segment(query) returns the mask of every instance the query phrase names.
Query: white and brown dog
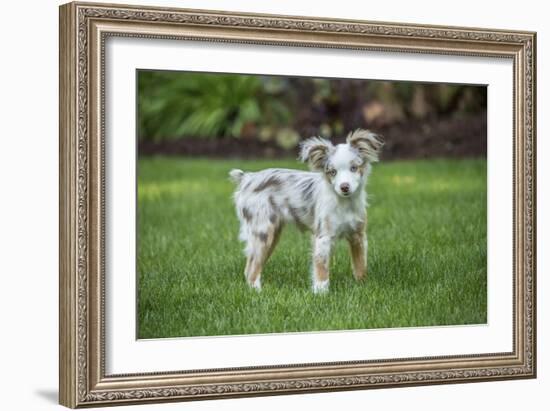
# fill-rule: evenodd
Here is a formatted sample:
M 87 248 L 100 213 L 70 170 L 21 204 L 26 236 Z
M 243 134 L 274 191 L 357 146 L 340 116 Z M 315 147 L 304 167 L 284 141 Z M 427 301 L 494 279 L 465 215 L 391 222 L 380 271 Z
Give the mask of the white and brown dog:
M 345 144 L 334 145 L 327 140 L 317 137 L 308 138 L 301 145 L 300 160 L 310 163 L 311 172 L 286 169 L 268 169 L 257 172 L 245 172 L 233 169 L 229 174 L 238 187 L 234 195 L 238 217 L 240 221 L 240 239 L 246 243 L 245 253 L 247 258 L 245 272 L 246 280 L 250 286 L 260 290 L 262 269 L 277 243 L 282 228 L 285 223 L 295 223 L 299 228 L 313 232 L 313 292 L 328 292 L 329 280 L 329 259 L 333 242 L 339 238 L 344 238 L 349 242 L 352 259 L 353 274 L 358 281 L 365 276 L 367 243 L 365 232 L 367 201 L 365 187 L 372 163 L 377 161 L 383 144 L 380 138 L 370 131 L 358 129 L 348 135 Z

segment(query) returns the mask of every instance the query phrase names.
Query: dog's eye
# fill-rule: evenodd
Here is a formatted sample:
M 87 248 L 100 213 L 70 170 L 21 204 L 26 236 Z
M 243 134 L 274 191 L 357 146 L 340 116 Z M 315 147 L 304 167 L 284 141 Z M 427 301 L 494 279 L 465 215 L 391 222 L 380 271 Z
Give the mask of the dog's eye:
M 353 172 L 356 172 L 358 168 L 356 167 L 358 166 L 352 165 L 350 169 L 352 173 Z
M 328 175 L 332 177 L 336 176 L 337 172 L 335 169 L 332 169 L 328 171 Z

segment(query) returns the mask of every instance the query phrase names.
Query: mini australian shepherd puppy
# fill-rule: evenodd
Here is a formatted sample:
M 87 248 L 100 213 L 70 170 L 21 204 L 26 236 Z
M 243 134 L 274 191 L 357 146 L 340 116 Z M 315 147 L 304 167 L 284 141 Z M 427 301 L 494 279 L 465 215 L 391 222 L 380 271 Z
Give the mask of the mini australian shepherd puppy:
M 285 223 L 295 223 L 300 229 L 313 232 L 312 283 L 313 292 L 320 293 L 328 291 L 329 283 L 329 261 L 332 245 L 336 239 L 344 238 L 349 242 L 354 276 L 358 281 L 365 277 L 367 254 L 367 241 L 365 232 L 367 219 L 366 211 L 367 201 L 365 187 L 372 163 L 377 161 L 384 142 L 375 134 L 366 130 L 358 129 L 348 135 L 345 144 L 334 145 L 326 139 L 315 137 L 305 140 L 300 147 L 300 160 L 309 163 L 311 172 L 286 169 L 268 169 L 257 172 L 245 172 L 235 169 L 228 173 L 237 186 L 234 198 L 238 217 L 240 221 L 240 238 L 245 244 L 246 265 L 245 276 L 249 286 L 261 290 L 261 273 L 264 265 L 276 246 L 281 230 Z

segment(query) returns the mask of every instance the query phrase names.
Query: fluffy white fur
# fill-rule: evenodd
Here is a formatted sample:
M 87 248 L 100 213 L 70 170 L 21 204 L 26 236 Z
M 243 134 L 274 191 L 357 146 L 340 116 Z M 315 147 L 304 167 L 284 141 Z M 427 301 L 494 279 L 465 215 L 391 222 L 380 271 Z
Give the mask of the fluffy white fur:
M 230 171 L 230 178 L 238 185 L 234 196 L 237 213 L 240 223 L 240 239 L 246 244 L 245 253 L 247 259 L 245 271 L 246 280 L 251 287 L 261 289 L 261 271 L 277 243 L 282 227 L 287 223 L 296 224 L 300 229 L 311 232 L 313 240 L 312 288 L 316 293 L 329 291 L 329 262 L 332 246 L 335 240 L 343 237 L 349 242 L 354 276 L 359 280 L 364 277 L 366 269 L 366 212 L 367 200 L 365 187 L 372 163 L 377 161 L 383 143 L 379 137 L 369 131 L 359 129 L 349 134 L 345 144 L 334 145 L 327 140 L 317 137 L 305 140 L 300 147 L 300 160 L 308 162 L 312 171 L 308 172 L 286 169 L 268 169 L 257 172 Z

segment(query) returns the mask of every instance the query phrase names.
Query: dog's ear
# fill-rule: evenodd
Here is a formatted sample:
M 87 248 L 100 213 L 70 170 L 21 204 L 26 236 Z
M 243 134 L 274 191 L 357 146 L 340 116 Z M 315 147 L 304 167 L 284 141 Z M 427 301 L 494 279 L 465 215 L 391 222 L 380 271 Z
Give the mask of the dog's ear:
M 349 133 L 346 140 L 347 143 L 358 151 L 360 156 L 365 160 L 369 162 L 377 162 L 379 159 L 379 155 L 384 144 L 384 142 L 380 136 L 368 130 L 361 129 L 357 129 L 354 131 Z
M 328 140 L 318 137 L 312 137 L 303 141 L 300 145 L 300 152 L 299 159 L 303 162 L 308 162 L 312 170 L 320 171 L 324 169 L 330 153 L 334 148 L 333 144 Z

